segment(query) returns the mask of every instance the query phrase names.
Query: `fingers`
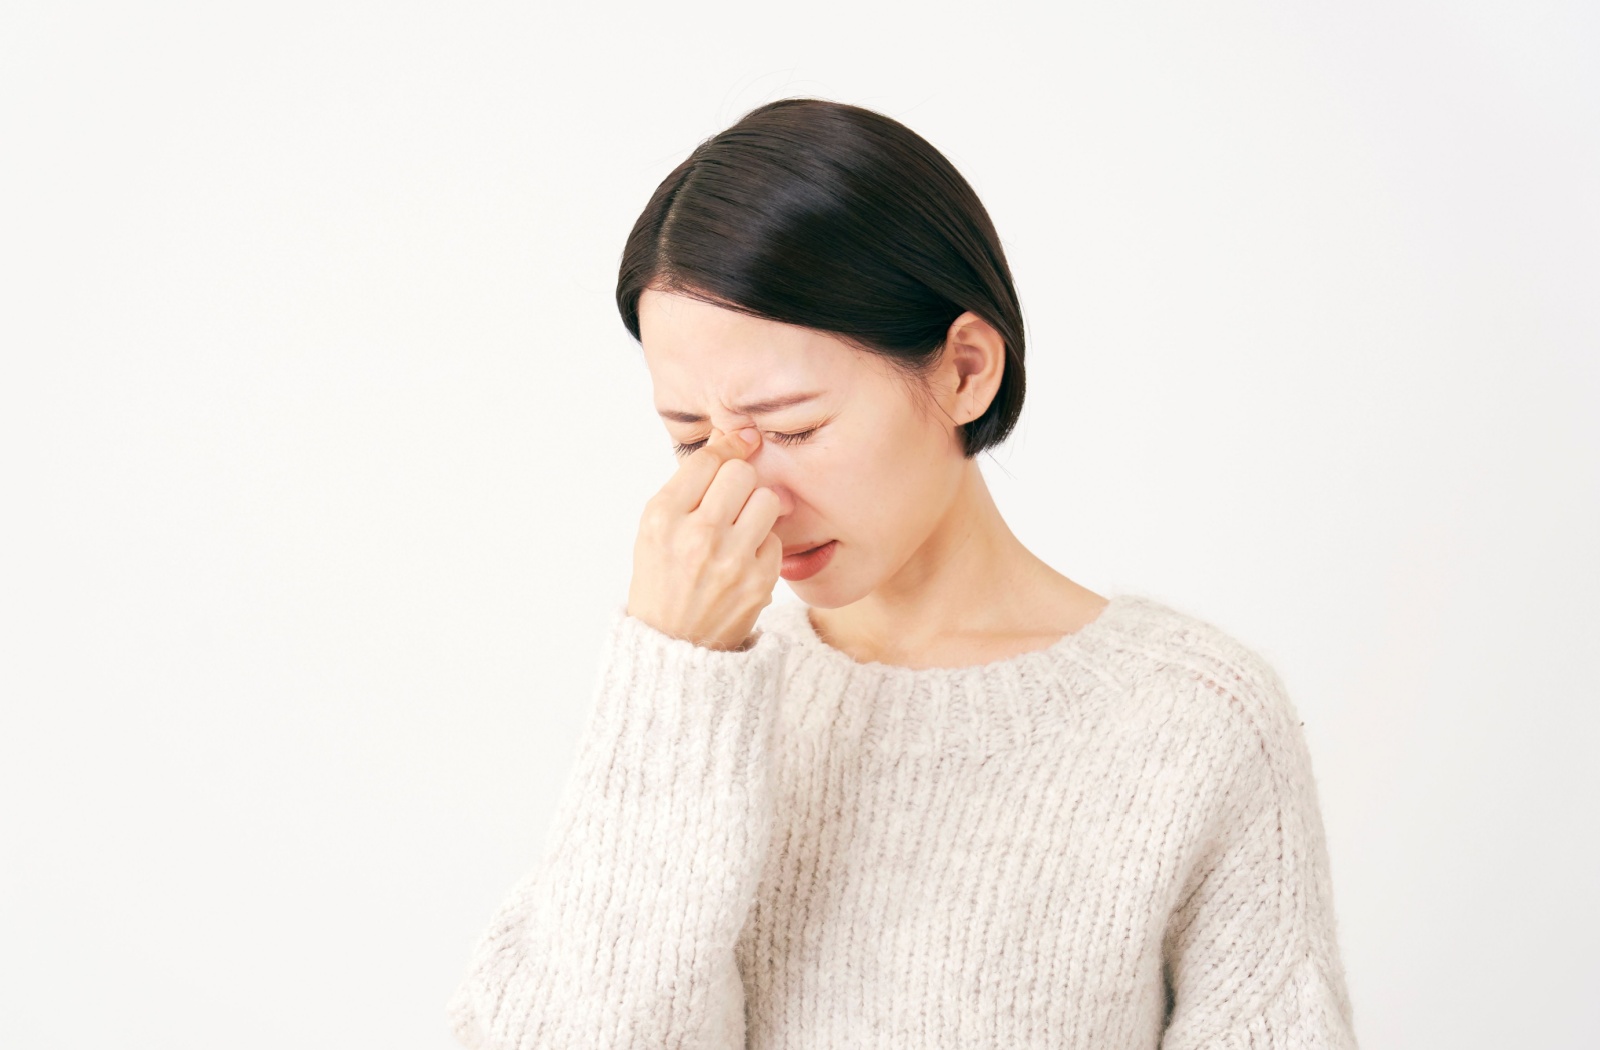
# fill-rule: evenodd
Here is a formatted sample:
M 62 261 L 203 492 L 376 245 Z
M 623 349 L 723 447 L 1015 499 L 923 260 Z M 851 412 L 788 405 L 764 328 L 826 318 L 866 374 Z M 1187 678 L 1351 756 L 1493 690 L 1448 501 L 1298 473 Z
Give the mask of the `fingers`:
M 728 460 L 721 465 L 693 514 L 723 525 L 731 524 L 740 513 L 757 486 L 758 476 L 754 466 L 743 460 Z
M 771 575 L 775 577 L 781 568 L 781 541 L 771 532 L 780 512 L 781 500 L 771 488 L 759 487 L 753 490 L 744 504 L 731 528 L 731 541 L 739 551 L 752 552 L 757 559 L 765 558 L 771 562 Z M 769 541 L 776 546 L 776 556 L 764 549 Z
M 756 550 L 755 559 L 763 568 L 763 582 L 770 580 L 773 585 L 781 575 L 782 561 L 782 541 L 773 533 L 769 532 Z
M 699 508 L 723 465 L 733 459 L 744 459 L 759 446 L 759 431 L 752 427 L 720 435 L 686 458 L 652 500 L 673 514 L 687 514 Z M 736 502 L 731 502 L 731 495 L 719 495 L 722 503 L 718 509 L 726 514 L 720 520 L 730 520 L 750 491 L 747 487 Z M 743 431 L 757 436 L 756 444 L 748 444 L 739 436 Z M 754 478 L 752 470 L 745 476 L 753 488 Z

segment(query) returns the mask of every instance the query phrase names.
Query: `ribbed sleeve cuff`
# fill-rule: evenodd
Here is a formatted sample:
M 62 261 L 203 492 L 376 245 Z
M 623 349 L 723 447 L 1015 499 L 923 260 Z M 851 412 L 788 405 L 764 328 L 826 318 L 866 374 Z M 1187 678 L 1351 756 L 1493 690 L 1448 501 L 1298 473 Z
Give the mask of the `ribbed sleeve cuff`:
M 618 607 L 611 614 L 586 744 L 605 753 L 610 766 L 608 784 L 620 777 L 641 787 L 662 788 L 677 780 L 697 781 L 708 786 L 737 784 L 751 775 L 765 775 L 785 652 L 782 637 L 758 630 L 746 650 L 716 651 L 663 633 Z

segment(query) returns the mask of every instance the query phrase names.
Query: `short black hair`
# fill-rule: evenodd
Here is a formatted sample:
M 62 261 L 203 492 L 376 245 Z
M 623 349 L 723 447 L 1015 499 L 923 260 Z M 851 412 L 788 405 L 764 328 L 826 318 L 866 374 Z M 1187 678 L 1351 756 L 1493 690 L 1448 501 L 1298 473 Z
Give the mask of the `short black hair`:
M 766 319 L 828 332 L 896 364 L 904 376 L 922 380 L 938 358 L 953 320 L 968 309 L 992 325 L 1005 340 L 1006 355 L 1001 384 L 984 414 L 962 426 L 965 457 L 1002 443 L 1016 425 L 1025 393 L 1023 318 L 1019 301 L 997 233 L 978 196 L 950 162 L 927 141 L 894 119 L 861 107 L 815 98 L 786 98 L 752 109 L 726 130 L 702 142 L 657 187 L 630 232 L 621 259 L 615 301 L 631 337 L 639 341 L 638 299 L 647 287 L 663 288 Z

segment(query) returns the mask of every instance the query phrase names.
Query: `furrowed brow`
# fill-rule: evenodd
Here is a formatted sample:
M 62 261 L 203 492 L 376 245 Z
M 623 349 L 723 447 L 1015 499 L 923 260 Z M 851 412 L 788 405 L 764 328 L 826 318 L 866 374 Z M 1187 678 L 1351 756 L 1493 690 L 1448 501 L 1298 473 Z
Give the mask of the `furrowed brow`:
M 810 401 L 822 396 L 821 391 L 796 394 L 733 406 L 733 412 L 746 415 L 763 415 Z M 706 416 L 679 410 L 658 409 L 658 413 L 662 418 L 678 422 L 694 424 L 708 421 Z

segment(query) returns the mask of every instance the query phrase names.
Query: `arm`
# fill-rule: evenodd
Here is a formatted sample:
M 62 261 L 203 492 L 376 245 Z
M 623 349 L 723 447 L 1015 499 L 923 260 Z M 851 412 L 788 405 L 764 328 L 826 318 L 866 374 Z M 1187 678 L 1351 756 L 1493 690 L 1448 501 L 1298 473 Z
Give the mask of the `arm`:
M 1163 945 L 1171 1011 L 1161 1050 L 1356 1050 L 1351 1008 L 1337 941 L 1329 859 L 1309 753 L 1300 722 L 1280 678 L 1265 660 L 1248 652 L 1238 668 L 1206 678 L 1203 687 L 1228 705 L 1227 784 L 1179 906 L 1171 915 Z
M 469 1050 L 543 1050 L 547 1048 L 697 1048 L 728 1050 L 744 1047 L 744 998 L 733 949 L 753 900 L 772 825 L 768 754 L 784 652 L 780 637 L 757 631 L 742 651 L 715 651 L 663 633 L 617 606 L 611 618 L 590 717 L 579 743 L 574 771 L 563 790 L 542 860 L 501 902 L 447 1008 L 455 1038 Z

